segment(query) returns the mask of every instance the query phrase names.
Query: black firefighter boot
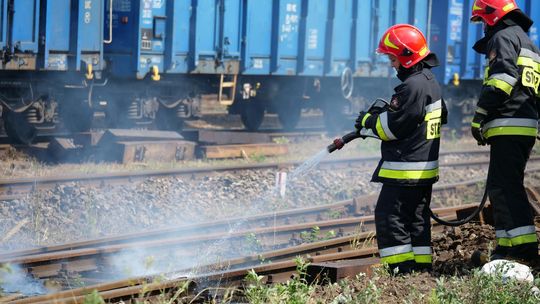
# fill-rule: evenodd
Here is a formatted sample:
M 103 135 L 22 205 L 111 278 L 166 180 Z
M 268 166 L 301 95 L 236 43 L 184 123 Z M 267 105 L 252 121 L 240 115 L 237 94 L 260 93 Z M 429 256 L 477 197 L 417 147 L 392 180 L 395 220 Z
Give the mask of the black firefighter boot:
M 403 262 L 394 264 L 388 264 L 389 268 L 388 270 L 391 275 L 400 275 L 412 273 L 415 269 L 416 264 L 415 261 L 407 261 Z
M 528 244 L 523 244 L 512 247 L 508 252 L 508 258 L 515 261 L 529 265 L 534 264 L 538 264 L 539 260 L 538 249 L 538 243 L 526 243 Z
M 471 256 L 471 260 L 472 264 L 478 267 L 480 267 L 489 262 L 495 260 L 504 259 L 507 257 L 508 253 L 508 248 L 503 246 L 496 246 L 495 250 L 492 251 L 490 256 L 486 253 L 479 250 L 475 250 L 472 254 Z

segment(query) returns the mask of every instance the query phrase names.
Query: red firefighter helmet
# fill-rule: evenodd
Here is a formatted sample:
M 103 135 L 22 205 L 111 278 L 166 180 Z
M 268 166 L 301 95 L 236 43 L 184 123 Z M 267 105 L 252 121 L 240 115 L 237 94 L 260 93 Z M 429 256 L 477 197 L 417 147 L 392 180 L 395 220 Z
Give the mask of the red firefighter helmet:
M 484 21 L 488 26 L 493 26 L 507 14 L 512 11 L 518 9 L 518 7 L 515 0 L 475 0 L 473 6 L 472 11 L 471 22 L 477 22 Z
M 409 68 L 416 64 L 426 57 L 430 53 L 425 36 L 422 33 L 418 28 L 408 24 L 398 24 L 389 28 L 383 35 L 379 43 L 379 45 L 376 51 L 381 54 L 390 54 L 396 56 L 401 65 L 406 68 Z

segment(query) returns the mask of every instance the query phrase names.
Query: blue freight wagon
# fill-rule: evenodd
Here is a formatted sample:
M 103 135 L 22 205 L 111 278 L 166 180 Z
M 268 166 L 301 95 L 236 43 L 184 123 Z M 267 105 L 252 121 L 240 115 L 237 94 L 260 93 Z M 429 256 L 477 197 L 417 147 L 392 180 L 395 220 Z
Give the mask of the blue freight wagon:
M 443 86 L 457 127 L 471 110 L 479 90 L 485 60 L 472 50 L 472 44 L 482 36 L 481 26 L 468 23 L 472 0 L 118 0 L 6 0 L 0 2 L 2 61 L 0 69 L 1 102 L 5 128 L 9 136 L 24 142 L 32 141 L 35 128 L 53 127 L 60 119 L 70 132 L 89 130 L 95 111 L 104 112 L 108 127 L 130 127 L 134 125 L 154 125 L 158 128 L 178 130 L 183 121 L 200 115 L 200 94 L 214 93 L 221 104 L 227 106 L 230 114 L 239 114 L 246 128 L 254 131 L 260 126 L 265 113 L 276 113 L 284 128 L 295 128 L 303 108 L 322 108 L 327 127 L 334 129 L 344 124 L 346 115 L 354 115 L 374 98 L 388 96 L 397 82 L 385 56 L 378 56 L 374 51 L 384 30 L 396 23 L 408 23 L 419 27 L 427 36 L 432 50 L 440 57 L 442 65 L 434 70 Z M 537 44 L 540 20 L 540 2 L 532 0 L 518 0 L 519 6 L 537 22 L 529 34 Z
M 434 70 L 437 77 L 445 89 L 444 96 L 450 111 L 449 122 L 453 128 L 458 128 L 467 123 L 468 117 L 473 114 L 480 89 L 486 63 L 484 57 L 476 53 L 472 48 L 475 42 L 484 36 L 482 25 L 469 23 L 473 0 L 438 0 L 433 2 L 433 7 L 431 17 L 431 27 L 429 33 L 430 46 L 432 51 L 439 55 L 442 65 Z M 535 44 L 540 45 L 539 35 L 540 19 L 540 1 L 534 0 L 517 0 L 518 7 L 535 21 L 529 32 L 529 36 Z
M 376 97 L 373 87 L 390 88 L 392 73 L 385 59 L 375 55 L 374 50 L 383 31 L 393 23 L 413 23 L 425 31 L 428 27 L 428 9 L 431 2 L 427 0 L 398 1 L 394 0 L 268 0 L 107 0 L 105 34 L 111 28 L 110 42 L 104 49 L 110 85 L 98 90 L 102 100 L 108 100 L 106 115 L 112 124 L 155 123 L 165 128 L 178 128 L 178 121 L 197 114 L 200 105 L 196 97 L 202 92 L 216 92 L 219 102 L 229 107 L 229 113 L 240 114 L 246 128 L 253 130 L 260 126 L 265 112 L 277 113 L 284 128 L 292 128 L 297 124 L 302 107 L 314 107 L 323 109 L 327 123 L 332 126 L 343 122 L 343 111 L 352 112 L 351 97 L 357 92 L 367 92 L 366 98 Z
M 99 0 L 6 0 L 0 2 L 0 45 L 2 52 L 2 60 L 0 64 L 0 108 L 3 112 L 4 128 L 9 136 L 24 143 L 30 142 L 35 134 L 35 127 L 44 128 L 53 128 L 60 115 L 67 127 L 76 130 L 81 127 L 87 128 L 91 120 L 90 110 L 90 98 L 92 85 L 95 78 L 99 78 L 103 65 L 103 3 Z M 59 100 L 69 99 L 69 103 L 64 103 L 59 107 Z

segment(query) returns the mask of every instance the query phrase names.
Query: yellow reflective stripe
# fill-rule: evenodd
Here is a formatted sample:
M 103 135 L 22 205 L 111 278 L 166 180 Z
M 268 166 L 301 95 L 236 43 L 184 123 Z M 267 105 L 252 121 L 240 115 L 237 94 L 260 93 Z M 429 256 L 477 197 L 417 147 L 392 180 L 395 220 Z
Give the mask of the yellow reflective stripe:
M 509 3 L 503 7 L 503 11 L 506 12 L 507 12 L 515 8 L 515 5 L 513 3 Z
M 537 135 L 537 128 L 525 127 L 507 127 L 501 126 L 503 127 L 497 127 L 489 128 L 483 135 L 487 138 L 494 136 L 507 135 L 512 135 L 531 136 L 536 137 Z
M 380 116 L 379 116 L 376 123 L 376 128 L 378 136 L 384 141 L 389 141 L 389 139 L 385 132 L 384 132 L 381 121 Z
M 379 177 L 387 178 L 400 179 L 425 179 L 434 178 L 438 176 L 439 169 L 423 170 L 400 170 L 382 169 L 382 167 L 379 171 Z
M 365 123 L 366 121 L 371 115 L 370 113 L 366 113 L 361 122 L 361 124 L 364 128 L 365 127 Z
M 405 253 L 399 254 L 383 257 L 381 257 L 381 263 L 394 264 L 401 263 L 407 261 L 414 260 L 415 258 L 414 253 L 412 252 L 409 252 Z
M 473 5 L 473 12 L 475 11 L 482 10 L 482 7 L 478 6 L 476 0 Z
M 442 114 L 442 109 L 438 109 L 428 113 L 425 116 L 425 121 L 428 121 L 435 118 L 440 118 Z
M 537 237 L 536 233 L 532 233 L 534 234 L 528 234 L 515 237 L 514 237 L 510 239 L 511 243 L 511 246 L 515 246 L 523 244 L 534 243 L 538 242 L 537 241 Z
M 492 86 L 499 89 L 503 91 L 508 95 L 510 95 L 513 89 L 513 86 L 504 81 L 497 79 L 492 78 L 485 81 L 484 85 L 488 86 Z
M 432 256 L 430 255 L 414 255 L 415 262 L 418 263 L 432 263 Z
M 484 71 L 484 79 L 483 83 L 485 84 L 487 81 L 489 77 L 489 67 L 486 67 Z
M 387 46 L 391 48 L 398 49 L 399 51 L 399 47 L 397 46 L 389 40 L 390 34 L 391 33 L 388 33 L 385 38 L 384 43 Z
M 428 46 L 423 47 L 421 50 L 420 50 L 418 54 L 421 56 L 423 56 L 430 50 L 426 47 Z
M 517 64 L 518 65 L 530 67 L 536 70 L 540 70 L 540 63 L 537 62 L 530 58 L 526 57 L 518 57 Z
M 510 239 L 508 238 L 498 238 L 497 240 L 497 244 L 500 246 L 508 247 L 512 247 L 512 243 Z
M 480 128 L 481 124 L 480 126 L 480 123 L 471 122 L 471 126 L 475 128 Z

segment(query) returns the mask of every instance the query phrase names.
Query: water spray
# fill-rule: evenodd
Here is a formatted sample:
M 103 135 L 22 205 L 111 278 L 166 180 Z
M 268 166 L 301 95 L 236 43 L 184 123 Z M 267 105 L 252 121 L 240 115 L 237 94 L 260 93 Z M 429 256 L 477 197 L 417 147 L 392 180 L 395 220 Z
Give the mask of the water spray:
M 484 206 L 487 200 L 487 187 L 484 191 L 483 196 L 479 205 L 475 211 L 471 213 L 468 217 L 458 221 L 446 221 L 436 216 L 430 208 L 430 217 L 438 223 L 443 225 L 456 227 L 466 223 L 473 219 L 480 213 Z M 355 139 L 359 138 L 372 137 L 366 134 L 365 136 L 363 131 L 354 131 L 347 134 L 340 138 L 334 139 L 333 143 L 327 146 L 328 153 L 331 153 L 337 150 L 341 149 L 348 143 Z

